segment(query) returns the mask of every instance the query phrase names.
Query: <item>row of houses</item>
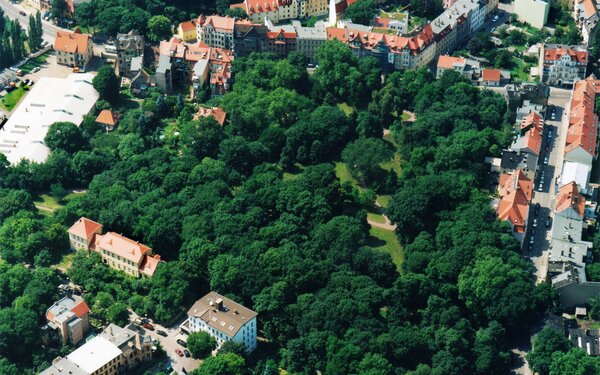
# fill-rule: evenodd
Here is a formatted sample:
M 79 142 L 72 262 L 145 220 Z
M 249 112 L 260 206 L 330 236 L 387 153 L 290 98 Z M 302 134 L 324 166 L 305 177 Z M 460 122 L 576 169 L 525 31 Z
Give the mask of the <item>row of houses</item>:
M 483 86 L 492 87 L 497 87 L 504 83 L 510 82 L 510 72 L 497 69 L 481 68 L 479 61 L 472 59 L 460 57 L 456 57 L 445 55 L 443 55 L 438 58 L 436 75 L 438 79 L 447 71 L 455 71 L 465 78 L 478 83 Z
M 589 45 L 590 41 L 590 37 L 600 18 L 600 2 L 597 0 L 574 0 L 573 15 L 577 25 L 582 35 L 585 44 Z

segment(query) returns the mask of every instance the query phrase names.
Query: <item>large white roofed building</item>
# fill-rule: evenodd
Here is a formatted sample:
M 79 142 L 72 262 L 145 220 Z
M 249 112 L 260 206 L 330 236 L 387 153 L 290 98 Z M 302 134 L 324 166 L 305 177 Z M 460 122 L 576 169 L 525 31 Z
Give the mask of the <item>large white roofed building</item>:
M 46 77 L 40 78 L 0 131 L 0 153 L 4 154 L 11 164 L 17 164 L 20 160 L 25 159 L 40 163 L 46 160 L 50 152 L 49 148 L 44 144 L 44 139 L 50 125 L 56 122 L 71 122 L 79 126 L 83 120 L 83 116 L 90 113 L 99 97 L 98 93 L 93 87 L 92 83 L 93 75 L 88 73 L 82 74 L 75 73 L 66 78 L 52 78 Z

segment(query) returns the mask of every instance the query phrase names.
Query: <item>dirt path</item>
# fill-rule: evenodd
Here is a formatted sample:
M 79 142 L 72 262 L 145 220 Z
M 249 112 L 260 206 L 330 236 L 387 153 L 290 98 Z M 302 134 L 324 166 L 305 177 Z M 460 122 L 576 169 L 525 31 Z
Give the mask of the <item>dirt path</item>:
M 35 206 L 37 209 L 53 213 L 56 210 L 43 206 L 39 205 L 35 205 Z
M 383 229 L 391 231 L 395 231 L 397 227 L 397 225 L 396 224 L 392 224 L 390 220 L 385 214 L 381 213 L 381 215 L 384 219 L 386 223 L 382 223 L 376 222 L 367 218 L 368 223 L 373 227 L 377 227 Z M 376 201 L 375 200 L 375 205 L 379 210 L 380 212 L 383 211 L 383 207 Z

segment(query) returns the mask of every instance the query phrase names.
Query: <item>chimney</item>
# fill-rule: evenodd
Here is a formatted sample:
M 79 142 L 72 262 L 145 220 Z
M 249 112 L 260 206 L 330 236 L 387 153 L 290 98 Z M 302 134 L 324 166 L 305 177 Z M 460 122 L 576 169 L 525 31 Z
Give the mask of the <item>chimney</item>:
M 223 306 L 223 302 L 222 298 L 217 298 L 215 302 L 217 310 L 221 310 Z

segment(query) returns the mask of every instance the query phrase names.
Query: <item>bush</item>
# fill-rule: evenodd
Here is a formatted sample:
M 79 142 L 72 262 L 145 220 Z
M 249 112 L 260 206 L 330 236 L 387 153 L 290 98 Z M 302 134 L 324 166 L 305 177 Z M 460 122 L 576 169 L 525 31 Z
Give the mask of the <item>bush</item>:
M 209 334 L 205 332 L 194 332 L 189 335 L 187 341 L 187 345 L 192 357 L 198 359 L 202 359 L 210 356 L 211 352 L 216 349 L 217 343 L 214 337 Z

